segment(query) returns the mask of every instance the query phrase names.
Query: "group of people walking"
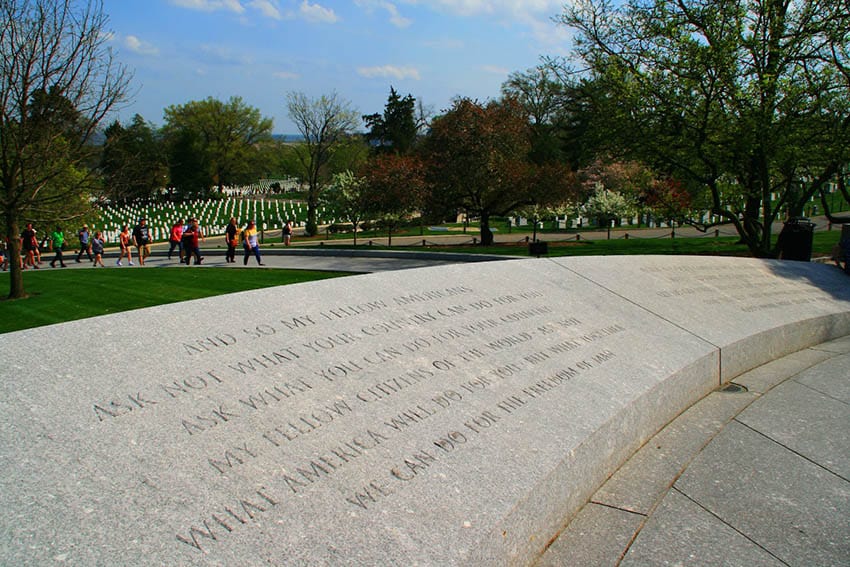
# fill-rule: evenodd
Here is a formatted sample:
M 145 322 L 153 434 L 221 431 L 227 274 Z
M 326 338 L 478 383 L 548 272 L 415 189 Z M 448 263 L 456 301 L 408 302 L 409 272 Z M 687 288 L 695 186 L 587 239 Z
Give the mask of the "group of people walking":
M 181 262 L 190 265 L 194 257 L 194 265 L 202 265 L 204 258 L 201 254 L 200 243 L 206 241 L 206 236 L 197 218 L 178 219 L 170 229 L 168 258 L 171 259 L 176 251 Z M 28 223 L 20 238 L 21 248 L 21 264 L 23 269 L 38 269 L 41 262 L 41 250 L 48 242 L 55 255 L 50 263 L 50 267 L 67 267 L 64 254 L 65 234 L 59 225 L 53 232 L 40 243 L 32 223 Z M 258 265 L 263 266 L 258 229 L 254 220 L 249 221 L 245 227 L 240 229 L 236 218 L 232 216 L 225 230 L 225 241 L 227 248 L 225 258 L 228 263 L 236 263 L 236 251 L 241 242 L 243 250 L 243 265 L 247 265 L 253 255 Z M 146 259 L 151 255 L 150 247 L 153 242 L 153 235 L 146 218 L 141 218 L 131 231 L 128 225 L 123 226 L 118 237 L 120 253 L 115 265 L 122 266 L 125 258 L 128 265 L 133 266 L 133 247 L 139 264 L 144 267 Z M 79 248 L 74 261 L 80 263 L 84 254 L 93 265 L 104 267 L 103 258 L 105 242 L 101 231 L 90 232 L 86 224 L 77 233 Z M 285 245 L 291 245 L 292 223 L 287 221 L 282 232 L 282 239 Z M 8 266 L 8 240 L 0 251 L 0 264 L 4 271 Z
M 21 253 L 21 266 L 22 270 L 33 269 L 39 269 L 42 262 L 42 249 L 47 249 L 54 252 L 54 257 L 49 263 L 54 269 L 58 265 L 63 268 L 67 267 L 64 254 L 66 245 L 65 231 L 58 224 L 51 233 L 40 240 L 37 232 L 32 223 L 27 223 L 19 238 Z M 92 234 L 85 224 L 78 232 L 79 248 L 75 260 L 79 264 L 84 254 L 97 266 L 105 267 L 102 261 L 102 257 L 104 250 L 104 241 L 101 231 L 96 231 Z M 6 238 L 0 251 L 0 266 L 4 272 L 9 267 L 9 255 L 10 241 Z

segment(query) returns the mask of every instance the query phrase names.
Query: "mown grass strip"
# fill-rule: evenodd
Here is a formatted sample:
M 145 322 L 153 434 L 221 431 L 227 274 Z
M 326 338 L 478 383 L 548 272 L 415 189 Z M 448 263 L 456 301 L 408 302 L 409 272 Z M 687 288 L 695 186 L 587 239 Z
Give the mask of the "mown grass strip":
M 99 269 L 59 270 L 52 269 L 24 272 L 24 285 L 30 296 L 25 299 L 0 301 L 0 333 L 108 314 L 157 305 L 219 295 L 241 291 L 351 275 L 347 273 L 293 270 L 237 270 L 222 268 L 185 269 L 177 268 L 114 270 Z M 9 273 L 0 273 L 0 293 L 6 294 L 9 287 Z

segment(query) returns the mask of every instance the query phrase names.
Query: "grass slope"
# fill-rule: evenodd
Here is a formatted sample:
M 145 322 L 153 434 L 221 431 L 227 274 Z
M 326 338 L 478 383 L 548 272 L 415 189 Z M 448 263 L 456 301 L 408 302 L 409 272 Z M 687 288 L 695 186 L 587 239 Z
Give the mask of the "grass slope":
M 208 268 L 188 270 L 184 268 L 158 268 L 153 269 L 115 270 L 86 269 L 64 270 L 29 270 L 23 273 L 25 288 L 31 296 L 25 299 L 0 301 L 0 333 L 124 311 L 145 307 L 247 290 L 343 276 L 348 274 L 329 272 L 289 270 L 236 270 L 220 268 Z M 10 276 L 8 272 L 0 274 L 0 290 L 8 290 Z

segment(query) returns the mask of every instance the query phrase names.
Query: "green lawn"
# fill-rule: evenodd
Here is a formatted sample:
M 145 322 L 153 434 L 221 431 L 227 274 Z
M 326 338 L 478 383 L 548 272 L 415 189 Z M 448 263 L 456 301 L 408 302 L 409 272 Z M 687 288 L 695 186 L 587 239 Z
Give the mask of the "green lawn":
M 163 304 L 247 290 L 349 275 L 343 273 L 289 270 L 236 270 L 220 268 L 209 268 L 189 270 L 178 268 L 157 268 L 140 270 L 29 270 L 24 273 L 24 285 L 30 297 L 20 300 L 0 300 L 0 333 Z M 0 294 L 7 296 L 9 287 L 9 272 L 0 273 Z

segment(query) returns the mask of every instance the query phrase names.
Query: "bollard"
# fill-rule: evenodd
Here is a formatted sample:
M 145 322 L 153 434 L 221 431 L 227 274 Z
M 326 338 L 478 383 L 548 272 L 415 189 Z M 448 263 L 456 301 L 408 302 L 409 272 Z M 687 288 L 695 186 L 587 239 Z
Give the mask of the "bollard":
M 580 241 L 581 240 L 581 236 L 580 234 L 576 234 L 576 241 Z
M 425 247 L 426 245 L 426 241 L 424 238 L 422 241 L 422 246 Z
M 715 229 L 715 237 L 719 237 L 719 229 Z
M 629 238 L 629 233 L 625 233 L 624 238 L 626 240 L 630 239 Z
M 674 239 L 675 237 L 675 229 L 671 230 L 671 239 Z

